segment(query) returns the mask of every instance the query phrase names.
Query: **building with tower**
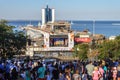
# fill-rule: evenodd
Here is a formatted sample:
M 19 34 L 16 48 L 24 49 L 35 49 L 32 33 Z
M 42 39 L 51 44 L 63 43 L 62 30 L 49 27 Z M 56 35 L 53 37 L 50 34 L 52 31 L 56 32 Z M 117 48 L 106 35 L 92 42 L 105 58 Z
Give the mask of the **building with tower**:
M 61 56 L 62 58 L 66 56 L 72 57 L 73 50 L 74 44 L 74 32 L 70 30 L 71 28 L 70 29 L 71 24 L 69 22 L 63 21 L 55 21 L 55 10 L 50 8 L 47 6 L 46 8 L 42 9 L 42 26 L 39 22 L 37 27 L 35 26 L 28 26 L 24 27 L 26 31 L 26 35 L 29 36 L 27 40 L 28 40 L 28 42 L 26 46 L 26 55 L 31 56 L 35 56 L 39 57 L 43 56 L 48 57 L 46 56 L 51 57 L 56 57 Z
M 46 8 L 42 9 L 42 25 L 44 25 L 49 22 L 52 22 L 52 24 L 55 20 L 55 9 L 49 8 L 47 4 Z

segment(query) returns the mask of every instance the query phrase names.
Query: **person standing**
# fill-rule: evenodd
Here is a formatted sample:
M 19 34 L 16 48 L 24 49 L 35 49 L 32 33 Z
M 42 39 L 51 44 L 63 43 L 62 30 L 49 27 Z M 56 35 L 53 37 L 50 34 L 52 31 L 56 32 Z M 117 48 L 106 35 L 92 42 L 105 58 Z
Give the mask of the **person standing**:
M 50 76 L 50 72 L 48 71 L 47 70 L 46 79 L 47 80 L 51 80 Z
M 30 68 L 28 67 L 25 72 L 25 80 L 31 80 L 31 77 Z
M 37 73 L 38 73 L 38 80 L 47 80 L 45 78 L 45 74 L 46 68 L 44 67 L 42 63 L 40 63 L 39 66 Z
M 112 74 L 113 80 L 117 80 L 117 69 L 118 68 L 114 67 L 112 69 Z
M 120 80 L 120 63 L 117 67 L 117 80 Z
M 87 72 L 88 76 L 88 80 L 92 80 L 92 73 L 94 69 L 94 64 L 93 66 L 92 61 L 90 61 L 89 64 L 86 65 Z
M 79 75 L 79 70 L 77 68 L 75 72 L 73 75 L 73 80 L 81 80 L 80 73 Z
M 58 65 L 56 65 L 55 64 L 54 69 L 52 72 L 52 80 L 58 80 L 59 78 L 59 72 Z
M 99 79 L 101 76 L 100 71 L 99 73 L 98 67 L 94 67 L 94 70 L 92 74 L 92 80 L 99 80 Z
M 12 80 L 17 80 L 18 76 L 18 73 L 15 67 L 12 69 L 11 76 Z
M 64 80 L 71 80 L 71 78 L 68 72 L 65 72 L 65 73 L 64 77 L 65 76 Z
M 100 78 L 100 80 L 103 80 L 103 77 L 104 71 L 102 67 L 102 63 L 101 65 L 100 63 L 98 69 L 101 75 Z
M 84 72 L 83 70 L 82 79 L 83 80 L 88 80 L 88 77 L 86 69 Z

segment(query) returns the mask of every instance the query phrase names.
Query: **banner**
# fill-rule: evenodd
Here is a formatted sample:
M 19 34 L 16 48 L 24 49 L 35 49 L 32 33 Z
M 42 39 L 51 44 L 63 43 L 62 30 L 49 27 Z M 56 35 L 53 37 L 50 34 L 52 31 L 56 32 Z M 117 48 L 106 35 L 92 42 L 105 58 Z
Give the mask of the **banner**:
M 87 42 L 87 43 L 91 42 L 91 38 L 75 38 L 75 42 Z

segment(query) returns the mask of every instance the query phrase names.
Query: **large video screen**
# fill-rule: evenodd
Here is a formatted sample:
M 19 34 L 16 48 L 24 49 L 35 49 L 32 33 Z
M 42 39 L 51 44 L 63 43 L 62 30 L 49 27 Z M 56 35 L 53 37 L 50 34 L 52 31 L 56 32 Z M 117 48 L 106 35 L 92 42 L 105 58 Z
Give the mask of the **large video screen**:
M 68 37 L 62 36 L 53 36 L 55 37 L 51 36 L 50 39 L 50 47 L 68 47 Z

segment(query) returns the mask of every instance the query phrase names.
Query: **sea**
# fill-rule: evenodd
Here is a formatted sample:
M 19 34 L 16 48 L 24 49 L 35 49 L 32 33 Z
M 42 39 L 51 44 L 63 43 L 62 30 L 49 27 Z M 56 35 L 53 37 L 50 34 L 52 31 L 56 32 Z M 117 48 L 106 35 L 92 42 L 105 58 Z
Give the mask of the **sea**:
M 95 34 L 101 34 L 105 36 L 105 37 L 116 36 L 120 35 L 120 21 L 81 21 L 83 20 L 79 21 L 81 20 L 77 21 L 71 21 L 69 20 L 67 21 L 71 23 L 71 29 L 75 31 L 82 31 L 87 29 L 88 30 L 92 33 Z M 40 23 L 42 22 L 38 20 L 32 20 L 34 21 L 28 20 L 15 20 L 13 21 L 8 21 L 8 25 L 15 26 L 14 30 L 20 30 L 20 27 L 24 26 L 28 26 L 26 25 L 30 24 L 34 26 L 37 26 L 39 22 Z

